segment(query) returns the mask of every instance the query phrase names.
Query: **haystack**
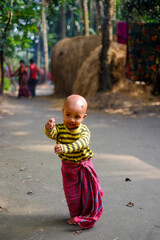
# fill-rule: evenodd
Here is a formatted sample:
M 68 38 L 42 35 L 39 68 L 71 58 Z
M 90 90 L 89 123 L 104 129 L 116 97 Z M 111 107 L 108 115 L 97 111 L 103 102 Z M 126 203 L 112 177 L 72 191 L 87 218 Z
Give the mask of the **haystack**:
M 95 48 L 101 44 L 101 39 L 99 36 L 95 36 L 91 35 L 93 36 L 80 36 L 69 39 L 69 38 L 62 40 L 56 44 L 52 51 L 51 64 L 51 70 L 53 77 L 55 85 L 55 94 L 62 95 L 64 96 L 72 93 L 72 87 L 77 77 L 77 72 L 80 68 L 83 63 L 90 54 Z
M 76 80 L 73 85 L 72 93 L 77 94 L 79 94 L 85 97 L 89 97 L 94 95 L 94 93 L 96 93 L 99 87 L 99 83 L 100 65 L 100 55 L 102 47 L 100 44 L 95 50 L 91 52 L 90 56 L 85 60 L 81 67 L 78 71 Z
M 75 82 L 74 83 L 72 92 L 75 93 L 80 94 L 88 98 L 89 97 L 93 96 L 98 90 L 99 86 L 100 63 L 101 46 L 99 46 L 93 51 L 92 51 L 90 55 L 83 64 L 79 70 L 77 74 L 77 78 Z M 125 71 L 126 51 L 126 46 L 121 44 L 119 44 L 116 42 L 112 42 L 109 51 L 109 63 L 111 66 L 111 72 L 113 84 L 116 85 L 117 83 L 125 78 Z

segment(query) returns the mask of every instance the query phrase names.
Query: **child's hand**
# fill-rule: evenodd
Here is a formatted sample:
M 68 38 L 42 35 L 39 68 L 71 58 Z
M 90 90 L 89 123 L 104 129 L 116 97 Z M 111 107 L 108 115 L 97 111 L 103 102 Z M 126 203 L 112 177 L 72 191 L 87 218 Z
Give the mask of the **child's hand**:
M 62 149 L 60 144 L 57 144 L 54 148 L 55 153 L 60 154 L 58 153 L 62 153 Z
M 55 127 L 55 119 L 54 118 L 50 118 L 49 120 L 45 125 L 46 129 L 50 130 Z

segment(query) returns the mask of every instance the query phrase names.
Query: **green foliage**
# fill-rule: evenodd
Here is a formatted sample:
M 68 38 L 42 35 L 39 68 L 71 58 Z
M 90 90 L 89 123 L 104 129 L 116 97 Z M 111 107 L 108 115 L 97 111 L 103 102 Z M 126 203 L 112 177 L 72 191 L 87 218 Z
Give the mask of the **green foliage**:
M 1 49 L 3 49 L 5 56 L 13 56 L 14 52 L 18 50 L 24 50 L 28 48 L 32 42 L 32 40 L 34 36 L 38 30 L 38 24 L 37 24 L 40 19 L 41 9 L 41 5 L 39 1 L 37 0 L 31 0 L 33 1 L 27 0 L 11 0 L 3 0 L 5 1 L 0 1 L 0 45 Z
M 37 41 L 42 38 L 41 35 L 41 8 L 42 10 L 41 0 L 0 0 L 0 49 L 3 49 L 5 57 L 12 57 L 19 52 L 37 48 L 36 47 Z M 80 7 L 80 3 L 82 7 L 82 1 L 76 0 L 45 0 L 45 9 L 46 17 L 48 25 L 48 40 L 49 52 L 51 52 L 51 49 L 61 37 L 61 23 L 60 14 L 61 4 L 65 2 L 66 16 L 66 29 L 67 37 L 71 37 L 83 34 L 84 29 L 83 22 L 81 21 L 83 13 Z M 136 22 L 138 21 L 143 22 L 160 22 L 160 0 L 116 0 L 116 18 L 120 20 Z M 90 34 L 96 34 L 96 18 L 94 21 L 94 28 L 92 25 L 90 29 Z M 93 6 L 96 2 L 96 0 L 93 0 Z M 96 15 L 94 11 L 94 19 Z M 91 16 L 90 11 L 88 16 Z M 41 52 L 43 47 L 41 45 Z M 88 1 L 88 5 L 91 3 Z
M 30 51 L 30 49 L 36 49 L 37 43 L 42 38 L 41 29 L 41 13 L 42 7 L 41 0 L 0 0 L 0 49 L 3 49 L 4 55 L 6 57 L 13 57 L 22 51 L 23 52 L 27 50 Z M 79 0 L 45 0 L 45 11 L 48 27 L 48 40 L 49 52 L 51 52 L 51 48 L 61 39 L 61 21 L 60 16 L 61 4 L 65 2 L 66 18 L 66 32 L 68 37 L 72 37 L 74 36 L 83 34 L 84 28 L 83 23 L 81 20 L 83 15 Z M 95 29 L 90 29 L 90 34 L 96 34 Z M 41 43 L 41 51 L 43 51 L 43 47 Z M 72 14 L 72 19 L 70 18 Z M 82 0 L 81 3 L 82 6 Z
M 9 79 L 10 78 L 6 78 L 5 76 L 4 81 L 4 90 L 9 91 L 11 90 L 11 83 Z
M 138 22 L 136 21 L 143 22 L 160 22 L 160 1 L 158 0 L 117 0 L 117 9 L 118 16 L 120 20 L 124 20 L 130 22 Z

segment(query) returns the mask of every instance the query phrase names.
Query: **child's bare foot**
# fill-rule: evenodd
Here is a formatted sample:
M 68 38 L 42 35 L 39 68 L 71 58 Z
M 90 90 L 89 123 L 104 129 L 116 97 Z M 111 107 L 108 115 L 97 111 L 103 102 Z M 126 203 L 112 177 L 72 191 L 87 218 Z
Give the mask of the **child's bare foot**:
M 73 220 L 75 219 L 71 218 L 66 221 L 66 222 L 71 225 L 77 225 L 77 223 Z

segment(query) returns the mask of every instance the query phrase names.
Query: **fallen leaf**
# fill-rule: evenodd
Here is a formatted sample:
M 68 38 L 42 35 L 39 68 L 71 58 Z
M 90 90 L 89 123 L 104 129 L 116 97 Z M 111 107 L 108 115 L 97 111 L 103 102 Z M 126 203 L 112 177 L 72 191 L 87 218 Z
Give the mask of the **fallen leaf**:
M 131 181 L 131 179 L 130 178 L 126 178 L 125 181 Z
M 135 206 L 134 205 L 134 203 L 130 202 L 126 204 L 126 206 L 131 207 Z
M 73 234 L 76 235 L 80 235 L 82 232 L 82 230 L 78 230 Z
M 29 195 L 33 195 L 33 193 L 34 192 L 30 191 L 26 193 Z
M 27 169 L 24 167 L 19 170 L 21 171 L 25 171 Z

